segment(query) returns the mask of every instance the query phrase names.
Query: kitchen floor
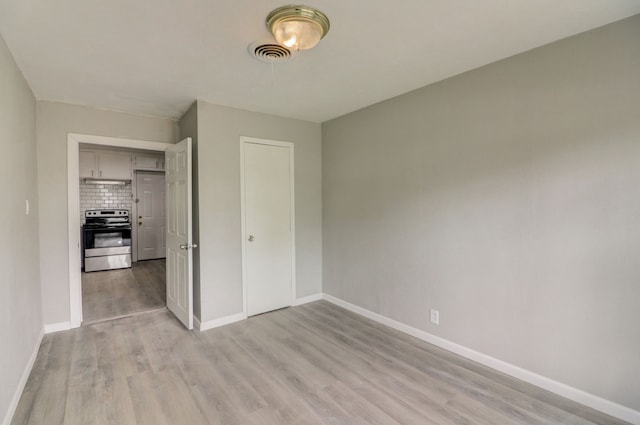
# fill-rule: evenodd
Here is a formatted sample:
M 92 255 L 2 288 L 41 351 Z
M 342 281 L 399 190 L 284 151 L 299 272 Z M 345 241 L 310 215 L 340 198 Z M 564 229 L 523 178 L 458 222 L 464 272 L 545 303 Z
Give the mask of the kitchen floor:
M 165 259 L 138 261 L 129 269 L 112 270 L 86 273 L 82 273 L 83 324 L 116 318 L 165 307 L 166 303 Z

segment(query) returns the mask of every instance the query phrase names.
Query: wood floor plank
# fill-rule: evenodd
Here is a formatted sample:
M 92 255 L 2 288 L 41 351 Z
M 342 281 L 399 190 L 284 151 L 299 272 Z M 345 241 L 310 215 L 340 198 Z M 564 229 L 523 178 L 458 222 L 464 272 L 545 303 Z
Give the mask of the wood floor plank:
M 143 373 L 137 374 L 128 378 L 129 387 L 131 392 L 136 419 L 138 424 L 158 425 L 163 424 L 171 425 L 180 423 L 209 425 L 206 415 L 191 395 L 188 387 L 177 368 L 172 368 L 159 372 L 150 371 Z
M 621 421 L 475 363 L 325 302 L 318 302 L 272 312 L 202 333 L 187 331 L 167 310 L 105 322 L 45 336 L 33 369 L 13 419 L 12 425 L 162 425 L 167 424 L 212 425 L 363 425 L 368 424 L 391 425 L 494 425 L 511 424 L 624 425 Z
M 244 370 L 243 376 L 250 377 L 250 384 L 262 397 L 268 406 L 257 410 L 262 413 L 253 416 L 260 418 L 267 417 L 277 417 L 283 420 L 288 417 L 294 412 L 305 420 L 298 419 L 301 423 L 322 423 L 321 419 L 311 407 L 293 391 L 288 391 L 281 385 L 270 369 L 264 368 L 251 357 L 250 353 L 243 349 L 233 338 L 234 333 L 230 326 L 225 329 L 221 329 L 220 333 L 227 336 L 229 343 L 220 345 L 219 349 L 222 354 L 231 364 L 234 370 Z

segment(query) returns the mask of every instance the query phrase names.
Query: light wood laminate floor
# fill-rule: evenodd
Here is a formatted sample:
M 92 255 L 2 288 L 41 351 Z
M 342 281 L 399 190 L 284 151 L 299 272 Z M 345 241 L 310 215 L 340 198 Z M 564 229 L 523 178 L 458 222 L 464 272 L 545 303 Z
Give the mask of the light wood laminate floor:
M 84 273 L 82 275 L 83 322 L 88 323 L 133 314 L 164 307 L 166 304 L 165 259 L 134 262 L 132 268 Z
M 281 310 L 201 333 L 187 331 L 166 311 L 124 318 L 45 336 L 33 370 L 13 420 L 12 425 L 61 424 L 237 425 L 386 424 L 392 425 L 453 424 L 581 424 L 618 425 L 623 423 L 600 413 L 489 369 L 337 307 L 324 300 L 309 304 Z

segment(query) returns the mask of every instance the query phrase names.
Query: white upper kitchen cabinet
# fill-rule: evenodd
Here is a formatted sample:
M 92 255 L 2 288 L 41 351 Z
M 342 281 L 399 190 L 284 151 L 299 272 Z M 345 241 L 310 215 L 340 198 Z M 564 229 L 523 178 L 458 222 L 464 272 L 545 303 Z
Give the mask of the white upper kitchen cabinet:
M 142 155 L 136 154 L 134 157 L 134 170 L 155 171 L 164 171 L 164 157 L 151 155 Z
M 98 178 L 124 180 L 132 180 L 132 173 L 131 154 L 126 152 L 106 151 L 80 151 L 79 162 L 79 172 L 81 178 Z
M 123 152 L 114 152 L 102 151 L 104 152 L 99 152 L 98 159 L 100 178 L 121 179 L 132 179 L 131 154 Z
M 97 153 L 94 151 L 79 151 L 79 174 L 81 178 L 87 178 L 98 177 L 97 157 Z

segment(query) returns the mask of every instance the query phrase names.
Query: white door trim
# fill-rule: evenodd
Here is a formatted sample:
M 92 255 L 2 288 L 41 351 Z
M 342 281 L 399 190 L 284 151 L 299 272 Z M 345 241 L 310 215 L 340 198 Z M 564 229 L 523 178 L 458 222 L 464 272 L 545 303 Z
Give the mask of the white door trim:
M 91 135 L 68 133 L 67 138 L 67 163 L 68 185 L 67 195 L 68 201 L 68 233 L 69 273 L 70 321 L 71 328 L 78 328 L 82 322 L 82 303 L 81 270 L 80 218 L 79 191 L 79 144 L 83 143 L 128 148 L 159 151 L 163 151 L 174 144 L 166 143 Z
M 291 274 L 292 278 L 291 299 L 291 305 L 295 305 L 296 295 L 296 259 L 295 254 L 296 250 L 295 243 L 295 189 L 294 166 L 294 143 L 240 136 L 240 155 L 241 201 L 241 227 L 242 249 L 242 285 L 243 307 L 243 316 L 248 318 L 248 308 L 247 285 L 246 279 L 247 273 L 247 263 L 246 259 L 247 255 L 246 213 L 245 208 L 245 146 L 247 143 L 286 147 L 289 151 L 290 163 L 290 202 L 291 224 L 291 253 L 292 267 Z

